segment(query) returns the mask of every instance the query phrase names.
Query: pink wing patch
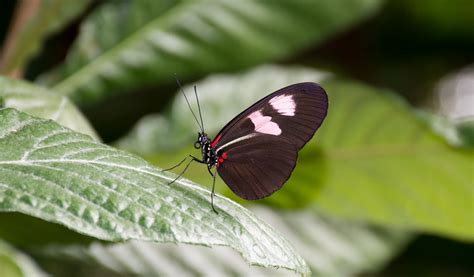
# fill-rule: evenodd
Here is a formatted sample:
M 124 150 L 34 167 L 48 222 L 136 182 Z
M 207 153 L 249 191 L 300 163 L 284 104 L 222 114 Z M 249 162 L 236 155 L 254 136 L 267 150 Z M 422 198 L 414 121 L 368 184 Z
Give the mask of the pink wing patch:
M 269 102 L 276 111 L 280 114 L 286 116 L 294 116 L 295 114 L 296 103 L 295 102 L 292 95 L 280 95 L 271 99 Z
M 255 127 L 255 131 L 261 133 L 273 135 L 280 135 L 281 133 L 282 132 L 277 123 L 271 121 L 271 117 L 269 116 L 263 116 L 263 115 L 260 111 L 256 111 L 252 113 L 247 117 L 251 120 Z

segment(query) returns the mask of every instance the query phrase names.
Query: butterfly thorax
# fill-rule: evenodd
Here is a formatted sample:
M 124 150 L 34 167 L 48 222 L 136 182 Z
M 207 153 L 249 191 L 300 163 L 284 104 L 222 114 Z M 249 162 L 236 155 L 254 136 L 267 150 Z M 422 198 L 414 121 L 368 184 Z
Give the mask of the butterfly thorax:
M 202 155 L 203 159 L 202 159 L 208 166 L 210 168 L 218 163 L 219 158 L 215 151 L 215 149 L 213 148 L 210 140 L 206 133 L 201 133 L 201 131 L 198 135 L 198 139 L 195 144 L 195 148 L 201 148 Z

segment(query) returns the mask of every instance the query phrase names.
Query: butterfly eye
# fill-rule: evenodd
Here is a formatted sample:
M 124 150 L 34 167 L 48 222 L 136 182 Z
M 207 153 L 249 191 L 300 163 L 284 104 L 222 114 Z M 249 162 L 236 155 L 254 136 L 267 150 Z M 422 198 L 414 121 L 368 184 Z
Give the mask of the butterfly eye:
M 194 145 L 195 150 L 196 149 L 198 149 L 202 146 L 201 145 L 199 141 L 196 141 Z

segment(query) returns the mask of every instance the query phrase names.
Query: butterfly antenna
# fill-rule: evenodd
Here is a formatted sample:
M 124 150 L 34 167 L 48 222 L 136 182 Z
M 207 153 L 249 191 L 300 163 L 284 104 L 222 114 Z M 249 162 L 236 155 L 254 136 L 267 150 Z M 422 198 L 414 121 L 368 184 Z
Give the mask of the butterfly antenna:
M 198 96 L 197 91 L 196 85 L 194 85 L 194 89 L 195 95 L 197 102 L 199 114 L 201 122 L 202 129 L 204 130 L 204 126 L 203 121 L 201 110 Z
M 175 74 L 175 78 L 180 89 L 180 90 L 185 98 L 185 99 L 190 110 L 194 117 L 199 128 L 203 133 L 204 131 L 204 130 L 202 126 L 200 125 L 198 120 L 191 106 L 185 93 L 179 80 Z

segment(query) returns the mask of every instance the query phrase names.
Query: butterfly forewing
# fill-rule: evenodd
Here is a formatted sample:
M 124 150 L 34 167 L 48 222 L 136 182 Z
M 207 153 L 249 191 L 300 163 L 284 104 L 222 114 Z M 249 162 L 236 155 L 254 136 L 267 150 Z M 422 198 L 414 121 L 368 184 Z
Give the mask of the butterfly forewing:
M 258 199 L 268 196 L 283 185 L 289 177 L 295 166 L 298 152 L 311 138 L 319 127 L 326 116 L 328 101 L 325 91 L 318 85 L 314 83 L 299 83 L 279 90 L 262 99 L 231 120 L 218 134 L 211 144 L 219 157 L 218 173 L 235 193 L 245 199 Z

